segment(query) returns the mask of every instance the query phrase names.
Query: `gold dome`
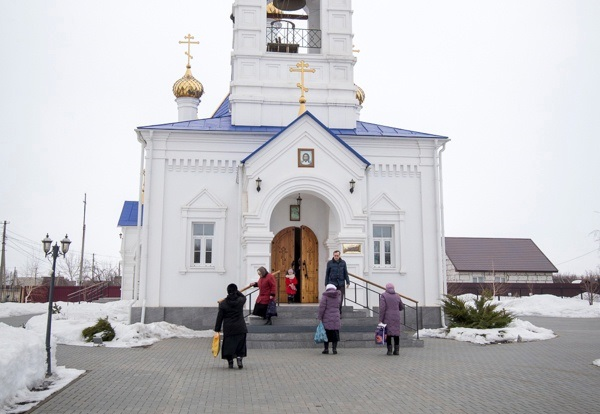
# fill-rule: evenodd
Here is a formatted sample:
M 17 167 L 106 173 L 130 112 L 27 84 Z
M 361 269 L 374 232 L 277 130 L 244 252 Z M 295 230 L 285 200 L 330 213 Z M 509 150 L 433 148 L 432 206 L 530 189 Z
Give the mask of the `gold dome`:
M 359 102 L 360 105 L 362 105 L 364 101 L 366 96 L 364 90 L 357 85 L 355 83 L 356 91 L 356 98 Z
M 204 91 L 203 85 L 196 79 L 192 75 L 191 70 L 191 66 L 187 64 L 185 75 L 180 79 L 175 82 L 173 86 L 173 92 L 176 98 L 187 97 L 195 98 L 199 99 L 203 95 Z

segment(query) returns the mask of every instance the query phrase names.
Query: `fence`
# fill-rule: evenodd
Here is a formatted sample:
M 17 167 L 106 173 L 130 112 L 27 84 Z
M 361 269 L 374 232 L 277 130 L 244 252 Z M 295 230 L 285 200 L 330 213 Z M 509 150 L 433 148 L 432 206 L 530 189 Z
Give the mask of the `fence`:
M 17 300 L 13 300 L 16 302 L 21 302 L 40 303 L 48 302 L 49 286 L 45 285 L 38 286 L 18 287 L 19 291 Z M 55 286 L 53 301 L 72 302 L 77 302 L 81 300 L 78 296 L 72 295 L 83 288 L 80 286 Z M 107 286 L 104 291 L 102 297 L 107 298 L 121 298 L 121 286 Z
M 470 294 L 481 295 L 484 290 L 491 292 L 495 292 L 495 296 L 509 296 L 518 297 L 545 294 L 561 297 L 571 297 L 580 296 L 583 300 L 583 294 L 585 291 L 582 284 L 562 283 L 447 283 L 447 293 L 455 296 L 470 293 Z

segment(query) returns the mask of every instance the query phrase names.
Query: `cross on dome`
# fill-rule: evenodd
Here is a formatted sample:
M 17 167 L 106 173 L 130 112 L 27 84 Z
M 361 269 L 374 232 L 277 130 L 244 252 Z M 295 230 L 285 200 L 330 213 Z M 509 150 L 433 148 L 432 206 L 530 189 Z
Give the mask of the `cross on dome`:
M 301 96 L 299 100 L 300 105 L 299 114 L 300 115 L 306 111 L 305 102 L 306 104 L 306 99 L 304 93 L 309 91 L 305 86 L 304 73 L 307 72 L 311 73 L 315 73 L 317 69 L 307 69 L 310 65 L 303 60 L 302 60 L 296 64 L 296 70 L 293 66 L 289 68 L 290 72 L 300 72 L 301 76 L 301 82 L 297 83 L 297 87 L 301 89 Z
M 187 66 L 190 67 L 190 60 L 194 57 L 190 54 L 191 50 L 191 44 L 199 44 L 199 41 L 191 41 L 195 38 L 190 34 L 186 35 L 188 36 L 184 36 L 185 41 L 179 41 L 179 44 L 187 44 L 187 50 L 185 53 L 188 57 L 188 59 Z

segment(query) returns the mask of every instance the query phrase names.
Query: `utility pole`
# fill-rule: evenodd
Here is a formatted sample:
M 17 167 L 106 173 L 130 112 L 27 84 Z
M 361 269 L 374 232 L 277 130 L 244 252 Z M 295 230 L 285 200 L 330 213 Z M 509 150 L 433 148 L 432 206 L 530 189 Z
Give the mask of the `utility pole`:
M 82 286 L 83 274 L 84 257 L 85 237 L 86 226 L 85 222 L 86 218 L 86 209 L 87 201 L 86 203 L 87 196 L 86 192 L 85 194 L 84 192 L 84 199 L 83 204 L 84 202 L 83 224 L 82 246 L 81 250 L 80 269 L 79 282 L 79 286 Z
M 0 269 L 0 302 L 4 302 L 4 292 L 6 276 L 5 265 L 5 257 L 6 235 L 6 227 L 8 223 L 7 221 L 4 221 L 3 224 L 2 247 L 1 245 Z

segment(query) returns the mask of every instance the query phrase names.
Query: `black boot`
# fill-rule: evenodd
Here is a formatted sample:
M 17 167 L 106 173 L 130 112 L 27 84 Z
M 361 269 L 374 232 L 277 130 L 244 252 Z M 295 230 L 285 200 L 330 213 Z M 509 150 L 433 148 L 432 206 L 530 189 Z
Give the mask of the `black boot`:
M 243 366 L 242 357 L 237 357 L 237 365 L 239 369 L 243 369 Z M 232 364 L 233 366 L 233 362 L 232 360 Z
M 328 351 L 329 346 L 329 343 L 328 342 L 324 342 L 324 351 L 323 349 L 322 354 L 329 354 L 329 349 Z
M 395 344 L 394 347 L 393 355 L 399 355 L 399 345 L 397 344 Z
M 233 363 L 233 359 L 229 359 L 231 360 L 228 360 L 228 367 L 229 369 L 233 369 L 234 367 Z
M 387 344 L 387 355 L 391 356 L 392 354 L 392 344 Z
M 272 322 L 271 317 L 268 317 L 266 322 L 265 325 L 272 325 Z
M 333 354 L 337 354 L 337 342 L 333 342 L 332 347 L 332 352 Z

